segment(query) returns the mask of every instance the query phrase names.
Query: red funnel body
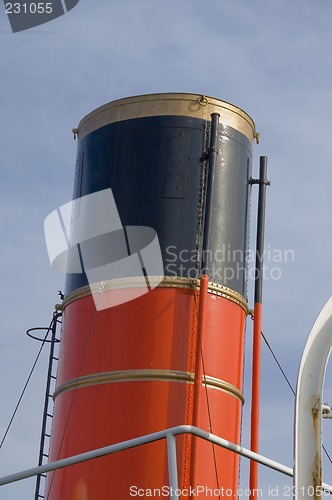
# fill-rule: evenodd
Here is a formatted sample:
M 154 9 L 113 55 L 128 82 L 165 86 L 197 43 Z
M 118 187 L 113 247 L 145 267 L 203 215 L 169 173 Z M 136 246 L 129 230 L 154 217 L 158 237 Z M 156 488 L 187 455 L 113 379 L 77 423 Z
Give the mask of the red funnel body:
M 244 335 L 247 306 L 245 298 L 245 254 L 248 242 L 247 234 L 251 145 L 255 133 L 253 121 L 239 108 L 215 99 L 186 94 L 163 94 L 115 101 L 87 116 L 78 127 L 79 146 L 74 193 L 74 199 L 111 187 L 123 227 L 146 226 L 153 228 L 159 237 L 165 277 L 132 275 L 102 280 L 102 291 L 98 292 L 98 284 L 91 289 L 84 274 L 68 274 L 63 309 L 63 321 L 50 457 L 51 461 L 182 424 L 192 424 L 239 444 L 241 424 Z M 48 476 L 46 497 L 50 500 L 129 499 L 168 486 L 166 442 L 161 441 L 56 471 Z M 235 498 L 238 479 L 238 457 L 207 442 L 180 435 L 177 440 L 179 486 L 185 499 L 187 489 L 199 485 L 205 488 L 231 490 Z M 214 178 L 208 176 L 210 114 L 215 112 L 220 114 L 218 154 Z M 120 305 L 98 310 L 98 302 L 122 293 Z M 202 298 L 199 278 L 202 273 L 209 277 L 207 293 Z M 207 204 L 210 203 L 209 236 L 205 237 Z M 134 289 L 143 291 L 140 297 L 125 302 Z M 159 285 L 146 291 L 146 281 L 160 281 Z M 199 381 L 194 377 L 200 363 Z M 199 304 L 204 299 L 204 317 Z M 212 195 L 207 199 L 209 182 Z

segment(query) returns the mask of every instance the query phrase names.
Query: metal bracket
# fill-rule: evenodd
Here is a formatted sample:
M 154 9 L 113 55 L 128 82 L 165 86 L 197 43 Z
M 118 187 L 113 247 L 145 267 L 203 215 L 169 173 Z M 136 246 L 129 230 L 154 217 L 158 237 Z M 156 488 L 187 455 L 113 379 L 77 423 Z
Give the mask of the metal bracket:
M 327 419 L 332 419 L 332 415 L 331 414 L 332 410 L 328 403 L 324 403 L 322 406 L 322 418 Z
M 248 184 L 252 185 L 255 184 L 265 184 L 267 186 L 271 186 L 271 181 L 267 180 L 260 181 L 262 180 L 258 179 L 255 179 L 251 177 L 248 180 Z
M 201 106 L 206 106 L 208 104 L 208 100 L 206 96 L 205 95 L 201 95 L 198 101 Z

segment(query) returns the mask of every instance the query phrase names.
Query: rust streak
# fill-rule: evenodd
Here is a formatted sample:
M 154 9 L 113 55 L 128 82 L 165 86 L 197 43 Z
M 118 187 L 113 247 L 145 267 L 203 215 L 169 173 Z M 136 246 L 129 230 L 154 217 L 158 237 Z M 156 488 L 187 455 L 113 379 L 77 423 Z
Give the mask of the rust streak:
M 315 445 L 316 449 L 315 460 L 312 473 L 314 499 L 317 500 L 322 498 L 322 468 L 321 457 L 320 440 L 319 438 L 321 430 L 321 423 L 320 421 L 321 413 L 319 409 L 321 405 L 320 398 L 312 410 L 314 433 L 315 437 Z

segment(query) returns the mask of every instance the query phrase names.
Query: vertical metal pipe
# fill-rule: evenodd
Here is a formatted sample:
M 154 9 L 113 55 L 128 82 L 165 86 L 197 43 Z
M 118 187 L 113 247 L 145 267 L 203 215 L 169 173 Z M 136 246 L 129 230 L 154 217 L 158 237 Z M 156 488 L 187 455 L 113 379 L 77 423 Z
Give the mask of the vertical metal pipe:
M 202 268 L 201 270 L 202 274 L 206 274 L 209 267 L 208 252 L 204 251 L 207 249 L 210 237 L 211 227 L 212 197 L 215 173 L 217 163 L 218 147 L 218 128 L 220 115 L 217 113 L 212 113 L 211 116 L 210 135 L 209 156 L 208 169 L 206 179 L 206 192 L 205 211 L 204 222 L 203 243 Z
M 202 275 L 200 279 L 200 286 L 199 305 L 196 349 L 195 368 L 194 391 L 193 414 L 193 420 L 192 425 L 199 428 L 199 419 L 201 412 L 201 405 L 203 386 L 203 365 L 202 354 L 203 336 L 206 312 L 206 305 L 208 290 L 208 275 Z M 197 437 L 193 437 L 192 449 L 191 472 L 191 486 L 195 489 L 197 481 L 197 465 L 198 461 L 197 446 Z
M 264 269 L 263 261 L 264 255 L 264 241 L 265 219 L 266 195 L 266 187 L 269 183 L 267 180 L 267 157 L 263 156 L 260 159 L 260 165 L 258 207 L 256 245 L 255 282 L 254 315 L 253 349 L 252 360 L 252 386 L 251 419 L 251 451 L 258 452 L 259 445 L 259 431 L 260 409 L 260 372 L 262 313 L 262 289 Z M 249 482 L 250 492 L 250 500 L 256 500 L 258 487 L 258 463 L 254 461 L 250 461 L 250 478 Z
M 266 199 L 266 186 L 270 184 L 267 178 L 267 156 L 261 156 L 260 159 L 259 191 L 258 204 L 257 227 L 256 244 L 256 259 L 255 290 L 255 303 L 262 303 L 263 268 L 264 246 L 265 221 Z
M 198 324 L 196 348 L 195 370 L 194 391 L 193 418 L 193 425 L 199 428 L 199 420 L 201 401 L 201 396 L 203 389 L 203 369 L 202 354 L 203 336 L 206 312 L 206 302 L 208 290 L 208 275 L 202 275 L 200 279 L 199 309 L 198 318 Z
M 179 499 L 178 488 L 178 476 L 177 467 L 176 446 L 176 442 L 174 434 L 167 434 L 167 441 L 168 463 L 169 478 L 170 494 L 170 499 Z
M 208 283 L 209 279 L 208 274 L 209 264 L 207 248 L 210 237 L 211 227 L 212 203 L 212 197 L 215 173 L 217 163 L 218 147 L 218 128 L 220 115 L 214 112 L 211 116 L 210 135 L 209 158 L 208 170 L 206 177 L 206 194 L 205 203 L 204 226 L 202 250 L 200 286 L 199 302 L 198 321 L 196 347 L 194 390 L 194 395 L 192 425 L 199 427 L 199 418 L 201 411 L 201 403 L 203 384 L 203 366 L 202 353 L 203 337 L 206 309 L 206 303 L 208 291 Z M 197 437 L 194 437 L 192 441 L 191 480 L 191 486 L 195 488 L 197 481 L 197 463 L 198 459 L 197 452 Z

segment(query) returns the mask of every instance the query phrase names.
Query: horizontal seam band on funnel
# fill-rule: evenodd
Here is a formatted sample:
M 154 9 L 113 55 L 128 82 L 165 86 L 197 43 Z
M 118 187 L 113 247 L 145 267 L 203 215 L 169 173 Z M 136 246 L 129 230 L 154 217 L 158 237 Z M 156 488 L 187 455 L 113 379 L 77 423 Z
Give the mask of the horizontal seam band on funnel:
M 132 277 L 103 281 L 103 288 L 101 293 L 109 291 L 114 291 L 129 288 L 133 288 L 142 286 L 146 287 L 146 280 L 147 278 L 152 289 L 154 283 L 161 283 L 154 288 L 178 288 L 199 290 L 199 280 L 187 278 L 165 276 L 161 281 L 161 276 L 149 276 L 145 277 Z M 224 298 L 238 305 L 248 314 L 249 312 L 249 307 L 247 301 L 241 294 L 230 288 L 213 282 L 209 282 L 208 291 L 210 293 Z M 70 303 L 90 295 L 100 293 L 100 283 L 93 283 L 93 284 L 82 287 L 68 294 L 61 305 L 61 309 L 64 309 Z
M 111 372 L 107 372 L 88 375 L 72 379 L 64 383 L 56 389 L 53 395 L 53 399 L 65 392 L 95 385 L 111 383 L 128 382 L 142 382 L 147 381 L 176 382 L 194 384 L 194 374 L 188 372 L 172 370 L 150 369 L 136 369 L 134 370 L 123 370 Z M 243 405 L 244 402 L 244 396 L 238 388 L 232 384 L 223 380 L 214 377 L 208 376 L 203 376 L 202 383 L 208 387 L 215 388 L 233 396 L 240 400 Z

